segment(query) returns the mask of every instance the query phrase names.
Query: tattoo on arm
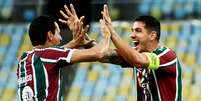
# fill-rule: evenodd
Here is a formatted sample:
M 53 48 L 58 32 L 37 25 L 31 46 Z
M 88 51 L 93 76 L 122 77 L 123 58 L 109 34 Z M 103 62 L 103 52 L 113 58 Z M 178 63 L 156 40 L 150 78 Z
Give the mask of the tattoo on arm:
M 116 64 L 117 65 L 121 65 L 123 67 L 133 67 L 128 63 L 122 58 L 121 58 L 115 50 L 110 50 L 104 53 L 104 57 L 102 61 L 101 59 L 101 62 L 108 63 Z

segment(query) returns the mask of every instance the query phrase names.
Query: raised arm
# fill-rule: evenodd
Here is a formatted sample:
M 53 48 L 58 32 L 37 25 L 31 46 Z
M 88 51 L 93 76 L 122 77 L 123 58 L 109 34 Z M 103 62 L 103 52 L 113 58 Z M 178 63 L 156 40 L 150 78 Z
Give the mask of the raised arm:
M 103 16 L 103 20 L 105 20 L 107 26 L 111 34 L 111 37 L 112 41 L 116 47 L 120 56 L 126 61 L 133 66 L 142 67 L 148 67 L 149 65 L 149 61 L 146 55 L 144 54 L 142 54 L 138 52 L 130 46 L 129 45 L 128 43 L 124 42 L 118 34 L 117 34 L 112 26 L 111 22 L 111 18 L 110 18 L 107 5 L 104 5 L 104 9 L 102 13 Z

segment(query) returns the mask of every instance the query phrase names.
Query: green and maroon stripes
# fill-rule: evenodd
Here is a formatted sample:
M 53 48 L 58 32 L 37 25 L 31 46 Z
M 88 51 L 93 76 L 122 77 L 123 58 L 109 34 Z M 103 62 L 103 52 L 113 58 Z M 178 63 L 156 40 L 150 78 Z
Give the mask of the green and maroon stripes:
M 19 77 L 18 81 L 19 80 L 18 82 L 19 88 L 18 90 L 20 91 L 18 91 L 20 98 L 21 101 L 23 101 L 22 96 L 22 91 L 25 85 L 25 83 L 20 83 L 22 78 L 25 77 L 25 72 L 26 74 L 25 69 L 25 65 L 24 67 L 25 63 L 24 61 L 20 61 L 19 68 L 20 66 L 19 72 L 20 70 Z
M 34 54 L 33 53 L 32 60 L 32 67 L 33 71 L 34 87 L 34 92 L 36 96 L 35 95 L 36 99 L 36 100 L 41 101 L 43 101 L 46 97 L 48 93 L 47 92 L 48 83 L 47 79 L 48 79 L 47 73 L 44 66 L 43 65 L 41 59 L 40 61 L 40 57 Z
M 176 84 L 177 89 L 176 87 L 177 93 L 175 97 L 175 101 L 182 101 L 182 68 L 180 63 L 178 59 L 177 60 L 176 69 L 177 67 L 176 71 L 177 69 L 177 79 L 176 77 L 177 82 L 176 80 L 177 86 Z
M 26 86 L 26 82 L 23 82 L 26 75 L 26 65 L 27 53 L 23 53 L 23 56 L 22 54 L 21 59 L 18 65 L 20 68 L 18 68 L 18 84 L 19 90 L 18 88 L 18 93 L 20 97 L 20 100 L 23 101 L 22 96 L 22 91 L 25 86 Z

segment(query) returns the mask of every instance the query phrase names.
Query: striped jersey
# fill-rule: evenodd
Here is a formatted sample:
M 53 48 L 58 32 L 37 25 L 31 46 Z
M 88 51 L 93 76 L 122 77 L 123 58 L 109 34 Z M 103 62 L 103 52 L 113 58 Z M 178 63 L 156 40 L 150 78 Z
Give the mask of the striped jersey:
M 18 84 L 18 94 L 21 101 L 33 100 L 34 101 L 61 101 L 62 99 L 62 88 L 60 77 L 60 69 L 65 65 L 66 65 L 70 64 L 70 60 L 73 52 L 75 50 L 71 49 L 67 49 L 63 47 L 56 46 L 56 47 L 45 48 L 41 49 L 34 49 L 34 50 L 23 53 L 20 60 L 18 64 L 17 72 Z
M 169 48 L 165 47 L 159 47 L 161 48 L 157 48 L 153 53 L 154 53 L 159 57 L 160 61 L 160 66 L 158 69 L 154 70 L 142 68 L 134 68 L 135 80 L 136 80 L 135 85 L 136 83 L 137 97 L 137 101 L 181 101 L 182 99 L 182 78 L 181 80 L 182 73 L 182 69 L 178 59 L 174 51 Z

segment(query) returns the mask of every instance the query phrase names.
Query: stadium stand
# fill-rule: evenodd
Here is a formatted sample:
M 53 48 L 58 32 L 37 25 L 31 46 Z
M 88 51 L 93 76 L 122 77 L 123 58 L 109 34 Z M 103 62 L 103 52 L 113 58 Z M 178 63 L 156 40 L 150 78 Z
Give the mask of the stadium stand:
M 11 16 L 14 9 L 14 0 L 0 0 L 0 8 L 1 6 L 0 14 L 3 19 L 9 19 Z
M 200 19 L 201 11 L 201 1 L 199 0 L 140 0 L 138 8 L 138 12 L 141 14 L 147 14 L 152 15 L 160 19 L 162 23 L 161 28 L 161 42 L 175 50 L 182 63 L 183 67 L 183 101 L 199 101 L 201 98 L 201 50 L 201 36 L 200 38 L 201 30 L 201 23 Z M 64 101 L 135 101 L 136 95 L 134 91 L 135 88 L 133 76 L 133 70 L 128 68 L 122 69 L 119 65 L 106 64 L 102 64 L 95 62 L 91 63 L 82 63 L 78 64 L 72 84 L 68 92 L 64 96 Z M 31 50 L 32 48 L 28 35 L 27 30 L 28 23 L 21 24 L 11 23 L 0 23 L 0 101 L 19 101 L 17 94 L 17 81 L 16 74 L 17 64 L 19 57 L 23 51 Z M 0 0 L 0 20 L 4 19 L 8 19 L 11 17 L 14 7 L 14 0 Z M 130 30 L 131 23 L 123 21 L 115 21 L 113 24 L 118 32 L 125 41 L 131 42 L 129 38 Z M 90 28 L 90 36 L 95 39 L 99 40 L 101 37 L 100 32 L 99 23 L 93 21 Z M 28 9 L 23 13 L 25 21 L 30 21 L 35 15 L 35 11 L 32 11 L 32 9 Z M 190 19 L 194 17 L 199 19 L 198 20 Z M 111 43 L 111 48 L 115 47 Z M 158 6 L 162 4 L 166 4 L 162 6 Z
M 69 91 L 66 95 L 65 101 L 90 101 L 88 100 L 96 101 L 109 101 L 113 100 L 118 101 L 133 101 L 135 98 L 134 86 L 133 82 L 134 82 L 133 76 L 132 69 L 123 69 L 119 66 L 110 64 L 102 64 L 94 62 L 96 63 L 80 63 L 77 70 L 72 84 Z M 179 57 L 182 61 L 184 75 L 183 76 L 183 82 L 185 89 L 183 89 L 183 94 L 186 101 L 189 99 L 199 99 L 201 92 L 196 88 L 200 88 L 201 70 L 201 52 L 199 51 L 201 48 L 199 44 L 201 43 L 199 35 L 201 32 L 201 24 L 198 20 L 195 24 L 192 20 L 187 22 L 163 22 L 161 26 L 162 28 L 162 37 L 161 42 L 172 48 L 177 52 Z M 26 50 L 30 50 L 32 48 L 28 38 L 27 29 L 27 24 L 21 25 L 14 25 L 9 24 L 5 25 L 0 25 L 0 53 L 1 57 L 0 68 L 0 101 L 8 101 L 17 100 L 17 90 L 16 75 L 17 61 L 21 53 Z M 130 23 L 122 22 L 114 22 L 115 28 L 118 29 L 119 34 L 126 40 L 130 39 L 126 36 L 129 36 L 130 31 L 129 30 Z M 90 35 L 95 38 L 99 38 L 100 32 L 98 23 L 92 23 Z M 190 91 L 194 93 L 190 93 Z
M 158 18 L 169 18 L 182 19 L 191 17 L 195 15 L 200 15 L 200 10 L 201 4 L 199 0 L 194 0 L 190 1 L 186 0 L 143 0 L 140 2 L 139 9 L 140 14 L 149 14 Z M 162 5 L 164 6 L 159 6 Z

